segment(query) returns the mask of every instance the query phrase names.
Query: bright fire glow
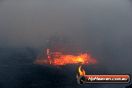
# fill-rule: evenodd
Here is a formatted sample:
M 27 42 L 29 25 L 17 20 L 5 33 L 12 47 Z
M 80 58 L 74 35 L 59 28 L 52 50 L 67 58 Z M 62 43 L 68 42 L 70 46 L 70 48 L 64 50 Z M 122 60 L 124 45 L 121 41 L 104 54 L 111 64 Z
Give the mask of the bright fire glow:
M 94 58 L 92 58 L 90 54 L 86 53 L 82 53 L 77 55 L 65 54 L 67 55 L 60 53 L 62 52 L 50 52 L 49 48 L 48 50 L 47 48 L 47 59 L 44 59 L 44 57 L 42 57 L 36 60 L 35 63 L 40 64 L 47 64 L 56 65 L 60 65 L 75 64 L 79 64 L 77 63 L 84 64 L 93 64 L 97 62 Z
M 62 55 L 58 58 L 54 58 L 53 62 L 51 62 L 55 65 L 60 65 L 73 64 L 81 63 L 82 64 L 94 63 L 97 61 L 93 59 L 92 60 L 91 56 L 85 53 L 86 54 L 81 54 L 77 56 L 71 55 Z

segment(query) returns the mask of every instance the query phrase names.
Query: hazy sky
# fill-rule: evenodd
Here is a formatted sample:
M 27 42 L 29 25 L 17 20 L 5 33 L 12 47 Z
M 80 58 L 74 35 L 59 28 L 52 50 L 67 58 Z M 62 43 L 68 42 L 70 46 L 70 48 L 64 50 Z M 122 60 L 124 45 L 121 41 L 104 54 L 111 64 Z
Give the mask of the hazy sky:
M 129 70 L 131 66 L 132 56 L 131 51 L 132 53 L 132 4 L 131 0 L 1 0 L 0 3 L 0 45 L 1 47 L 5 46 L 43 46 L 48 38 L 49 37 L 53 35 L 59 34 L 67 36 L 73 40 L 74 42 L 74 40 L 84 48 L 89 50 L 98 57 L 110 63 L 106 65 L 111 65 L 112 62 L 113 64 L 111 68 L 112 70 L 119 62 L 118 66 L 122 66 L 125 62 L 129 68 L 123 68 Z M 113 62 L 114 60 L 115 64 Z
M 132 35 L 132 3 L 128 0 L 96 0 L 64 0 L 10 0 L 2 0 L 0 3 L 0 45 L 3 46 L 27 46 L 25 45 L 32 46 L 42 46 L 47 38 L 48 37 L 57 34 L 63 34 L 67 36 L 70 36 L 73 40 L 77 40 L 82 43 L 86 44 L 86 42 L 90 44 L 90 45 L 97 44 L 101 44 L 105 42 L 110 42 L 114 43 L 123 42 L 129 40 Z

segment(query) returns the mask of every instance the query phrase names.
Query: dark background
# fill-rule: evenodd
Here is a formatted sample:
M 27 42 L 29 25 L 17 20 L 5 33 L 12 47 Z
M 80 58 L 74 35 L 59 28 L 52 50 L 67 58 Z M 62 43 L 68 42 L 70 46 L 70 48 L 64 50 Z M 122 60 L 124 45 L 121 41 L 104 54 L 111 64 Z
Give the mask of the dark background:
M 73 46 L 76 45 L 84 51 L 90 52 L 100 63 L 92 66 L 84 66 L 88 73 L 117 73 L 121 74 L 127 73 L 132 74 L 132 39 L 132 0 L 0 0 L 0 88 L 76 88 L 89 88 L 87 87 L 94 88 L 121 88 L 129 84 L 99 84 L 91 85 L 93 84 L 83 86 L 77 85 L 75 77 L 76 70 L 78 66 L 76 65 L 70 65 L 59 68 L 45 65 L 42 66 L 33 64 L 34 61 L 39 54 L 42 53 L 43 49 L 47 46 L 47 42 L 51 36 L 58 35 L 61 37 L 67 36 Z

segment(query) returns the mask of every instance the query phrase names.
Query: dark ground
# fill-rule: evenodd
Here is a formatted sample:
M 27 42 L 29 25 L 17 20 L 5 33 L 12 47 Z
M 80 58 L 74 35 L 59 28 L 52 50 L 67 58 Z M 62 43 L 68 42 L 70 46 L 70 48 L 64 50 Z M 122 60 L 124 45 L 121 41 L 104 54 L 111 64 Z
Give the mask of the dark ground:
M 61 67 L 57 67 L 44 65 L 39 65 L 33 64 L 33 62 L 38 54 L 38 51 L 34 49 L 30 48 L 0 48 L 0 88 L 122 88 L 126 86 L 122 84 L 121 85 L 107 84 L 94 84 L 82 85 L 78 85 L 76 81 L 76 73 L 78 65 L 69 65 Z M 95 66 L 84 66 L 85 70 L 86 68 L 87 73 L 106 73 L 110 72 L 103 66 L 99 65 Z

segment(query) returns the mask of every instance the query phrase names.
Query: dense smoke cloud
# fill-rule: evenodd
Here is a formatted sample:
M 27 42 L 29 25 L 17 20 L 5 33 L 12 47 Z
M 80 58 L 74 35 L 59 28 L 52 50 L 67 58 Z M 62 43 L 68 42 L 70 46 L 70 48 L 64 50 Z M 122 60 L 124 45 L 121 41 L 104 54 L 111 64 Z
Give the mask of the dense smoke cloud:
M 22 46 L 29 46 L 33 47 L 33 46 L 37 47 L 44 46 L 48 38 L 53 35 L 58 35 L 58 34 L 62 35 L 67 36 L 74 42 L 75 42 L 83 48 L 88 50 L 93 53 L 102 56 L 99 58 L 106 58 L 111 61 L 118 61 L 118 59 L 121 59 L 119 64 L 121 65 L 124 63 L 128 63 L 130 62 L 130 58 L 132 57 L 130 53 L 132 50 L 131 51 L 132 39 L 131 41 L 132 33 L 132 24 L 131 26 L 132 20 L 131 3 L 132 2 L 120 0 L 122 1 L 107 0 L 103 0 L 99 1 L 98 0 L 86 1 L 85 0 L 81 1 L 77 0 L 78 1 L 71 0 L 73 1 L 63 1 L 59 0 L 55 1 L 50 1 L 44 0 L 46 1 L 38 0 L 40 1 L 30 0 L 26 1 L 20 0 L 19 1 L 13 0 L 6 0 L 2 2 L 1 1 L 0 10 L 0 45 L 2 47 L 11 46 L 15 47 Z
M 50 37 L 56 35 L 60 35 L 60 37 L 68 37 L 70 41 L 75 44 L 75 43 L 84 50 L 89 51 L 95 57 L 99 60 L 100 64 L 101 64 L 107 68 L 109 72 L 113 72 L 114 73 L 118 72 L 123 73 L 130 73 L 132 72 L 131 68 L 132 56 L 131 51 L 132 53 L 132 39 L 131 41 L 132 35 L 132 2 L 129 0 L 80 0 L 52 0 L 54 1 L 48 0 L 0 0 L 0 47 L 43 47 L 47 44 L 46 43 Z

